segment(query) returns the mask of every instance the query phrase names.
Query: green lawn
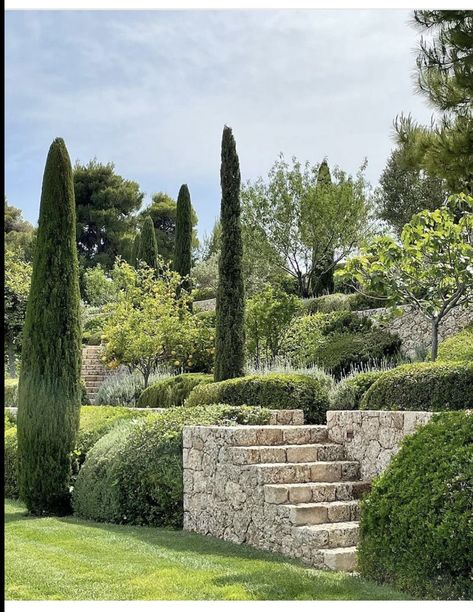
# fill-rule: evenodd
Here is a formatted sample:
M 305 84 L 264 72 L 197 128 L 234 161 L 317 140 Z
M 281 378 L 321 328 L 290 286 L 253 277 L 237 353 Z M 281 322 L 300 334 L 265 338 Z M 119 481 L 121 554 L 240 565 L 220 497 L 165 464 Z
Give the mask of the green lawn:
M 403 594 L 345 574 L 311 570 L 280 557 L 218 540 L 184 532 L 161 529 L 95 523 L 73 518 L 35 518 L 26 516 L 24 507 L 20 503 L 8 500 L 5 505 L 6 539 L 6 600 L 249 600 L 320 600 L 407 599 Z

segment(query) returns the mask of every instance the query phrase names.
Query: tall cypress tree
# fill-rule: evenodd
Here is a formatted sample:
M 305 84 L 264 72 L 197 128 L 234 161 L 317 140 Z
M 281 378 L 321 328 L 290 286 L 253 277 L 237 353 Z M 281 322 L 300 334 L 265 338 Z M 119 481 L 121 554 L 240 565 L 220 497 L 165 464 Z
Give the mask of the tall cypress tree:
M 37 240 L 23 336 L 22 357 L 18 396 L 18 432 L 19 482 L 20 496 L 32 514 L 63 514 L 70 511 L 70 496 L 71 454 L 78 429 L 81 398 L 80 376 L 81 356 L 80 302 L 73 175 L 69 156 L 63 140 L 59 138 L 53 141 L 48 154 L 43 179 Z
M 239 161 L 231 128 L 224 126 L 221 153 L 221 186 L 222 192 L 220 222 L 221 226 L 221 249 L 219 261 L 219 277 L 216 304 L 216 346 L 214 380 L 218 381 L 241 376 L 244 372 L 244 290 L 242 268 L 243 252 L 240 219 L 240 176 Z
M 312 287 L 312 294 L 316 296 L 320 295 L 333 293 L 334 289 L 334 266 L 333 268 L 334 255 L 334 251 L 328 251 L 326 256 L 320 259 L 315 266 L 312 275 L 311 283 Z M 317 178 L 317 188 L 322 189 L 329 189 L 332 184 L 330 170 L 326 159 L 324 159 L 319 167 Z M 316 252 L 313 257 L 316 258 Z
M 136 258 L 137 262 L 142 261 L 146 263 L 149 266 L 155 269 L 157 268 L 157 263 L 158 251 L 155 231 L 153 222 L 150 216 L 147 216 L 144 221 L 140 236 Z
M 180 188 L 177 200 L 176 229 L 175 238 L 174 261 L 174 269 L 183 277 L 189 276 L 191 269 L 191 253 L 192 231 L 192 210 L 190 194 L 187 185 L 185 184 Z M 183 283 L 183 288 L 190 289 L 190 282 L 188 280 Z

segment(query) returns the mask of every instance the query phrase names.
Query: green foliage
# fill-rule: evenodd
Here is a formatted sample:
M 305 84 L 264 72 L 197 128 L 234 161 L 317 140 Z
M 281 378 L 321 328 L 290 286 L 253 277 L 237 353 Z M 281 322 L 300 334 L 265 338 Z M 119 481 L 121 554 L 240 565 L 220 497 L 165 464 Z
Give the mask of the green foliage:
M 190 290 L 190 286 L 188 278 L 191 271 L 192 227 L 192 208 L 190 194 L 187 185 L 182 185 L 179 191 L 177 202 L 176 227 L 175 232 L 174 261 L 174 269 L 184 280 L 183 285 L 186 290 Z
M 118 426 L 107 435 L 100 439 L 89 453 L 77 479 L 74 491 L 74 509 L 79 516 L 100 521 L 146 525 L 181 527 L 183 517 L 182 431 L 185 425 L 205 425 L 229 423 L 268 423 L 269 413 L 259 408 L 215 406 L 169 409 L 164 413 L 151 415 L 137 422 Z
M 473 542 L 473 414 L 461 413 L 435 415 L 433 420 L 412 435 L 404 439 L 400 450 L 386 470 L 374 483 L 371 493 L 362 503 L 359 552 L 359 567 L 362 575 L 384 583 L 390 583 L 421 599 L 472 599 L 473 591 L 471 578 Z
M 473 321 L 461 331 L 455 335 L 447 339 L 440 344 L 438 358 L 441 361 L 460 361 L 473 362 Z
M 445 316 L 455 308 L 473 301 L 473 269 L 471 265 L 473 258 L 473 198 L 464 194 L 449 197 L 448 205 L 432 212 L 424 211 L 415 215 L 402 231 L 400 245 L 387 236 L 377 238 L 357 256 L 346 262 L 344 269 L 336 273 L 345 278 L 350 278 L 375 295 L 384 295 L 394 303 L 408 303 L 430 321 L 432 328 L 432 359 L 435 360 L 437 355 L 438 327 Z
M 6 426 L 4 434 L 4 493 L 5 497 L 16 499 L 18 496 L 18 475 L 17 460 L 18 456 L 17 439 L 17 429 L 15 425 L 10 424 L 8 427 Z
M 217 383 L 203 384 L 194 388 L 186 402 L 186 406 L 194 406 L 221 403 L 237 406 L 242 405 L 250 405 L 261 406 L 273 409 L 285 409 L 304 410 L 305 423 L 324 423 L 326 410 L 329 406 L 329 391 L 332 381 L 329 376 L 315 378 L 303 375 L 281 374 L 269 374 L 265 375 L 252 375 Z
M 242 190 L 242 218 L 246 255 L 255 264 L 278 270 L 284 274 L 288 274 L 297 281 L 297 289 L 299 297 L 307 297 L 322 289 L 320 278 L 326 277 L 324 283 L 328 282 L 327 288 L 331 290 L 331 271 L 339 261 L 348 255 L 367 232 L 368 205 L 362 167 L 355 179 L 335 167 L 330 181 L 318 181 L 320 165 L 311 166 L 308 161 L 303 165 L 294 157 L 290 166 L 281 155 L 269 172 L 267 182 L 260 178 L 255 182 L 246 184 Z
M 139 265 L 139 262 L 143 262 L 151 268 L 156 269 L 158 260 L 158 250 L 153 221 L 149 215 L 144 220 L 140 235 L 137 252 L 135 253 L 136 261 L 136 265 Z
M 101 344 L 102 336 L 107 314 L 102 306 L 90 306 L 81 302 L 81 309 L 82 337 L 83 344 L 97 346 Z
M 36 237 L 35 231 L 32 225 L 23 218 L 21 209 L 16 208 L 8 204 L 6 196 L 4 198 L 4 243 L 5 251 L 13 253 L 17 258 L 26 263 L 31 263 L 33 256 Z
M 296 314 L 301 308 L 301 301 L 295 296 L 289 295 L 281 290 L 275 289 L 270 285 L 266 285 L 262 292 L 253 295 L 246 303 L 246 328 L 247 350 L 250 357 L 258 364 L 261 360 L 272 362 L 279 352 L 290 324 Z
M 191 275 L 192 279 L 192 283 L 195 288 L 194 297 L 195 300 L 201 300 L 212 299 L 216 297 L 218 285 L 218 261 L 219 257 L 218 253 L 213 253 L 208 258 L 197 263 L 192 269 Z
M 366 392 L 381 376 L 384 372 L 381 370 L 373 370 L 371 371 L 361 372 L 353 374 L 341 380 L 332 391 L 330 399 L 330 410 L 355 410 L 359 409 L 361 399 Z
M 231 128 L 224 126 L 221 149 L 221 188 L 222 192 L 220 220 L 221 227 L 219 269 L 219 281 L 216 302 L 216 331 L 214 376 L 216 381 L 243 376 L 245 335 L 244 322 L 244 290 L 242 270 L 243 249 L 242 244 L 240 218 L 240 174 L 239 161 Z
M 210 383 L 214 378 L 208 374 L 183 374 L 163 379 L 146 388 L 141 394 L 137 402 L 137 406 L 144 407 L 159 407 L 164 408 L 183 405 L 194 387 L 202 383 Z
M 105 271 L 99 263 L 98 265 L 84 270 L 82 281 L 84 292 L 84 298 L 87 304 L 92 307 L 100 307 L 116 299 L 117 289 L 113 279 Z
M 18 384 L 18 379 L 5 379 L 4 384 L 4 406 L 17 406 Z
M 116 174 L 112 163 L 102 164 L 93 159 L 86 165 L 76 164 L 74 168 L 74 186 L 77 228 L 76 228 L 78 251 L 81 262 L 85 267 L 93 267 L 99 264 L 106 270 L 112 270 L 116 256 L 125 256 L 128 242 L 135 225 L 134 213 L 140 208 L 144 196 L 136 182 L 127 180 Z
M 361 401 L 360 408 L 372 410 L 437 411 L 446 411 L 468 409 L 473 408 L 473 363 L 454 362 L 450 363 L 434 362 L 436 363 L 419 363 L 402 365 L 392 370 L 385 372 L 368 390 Z
M 75 226 L 75 208 L 72 170 L 68 153 L 63 140 L 58 138 L 51 144 L 44 172 L 36 250 L 33 263 L 33 272 L 23 335 L 22 358 L 18 394 L 18 442 L 20 495 L 31 513 L 65 513 L 69 508 L 70 453 L 73 449 L 78 426 L 81 394 L 80 381 L 81 343 L 79 281 Z

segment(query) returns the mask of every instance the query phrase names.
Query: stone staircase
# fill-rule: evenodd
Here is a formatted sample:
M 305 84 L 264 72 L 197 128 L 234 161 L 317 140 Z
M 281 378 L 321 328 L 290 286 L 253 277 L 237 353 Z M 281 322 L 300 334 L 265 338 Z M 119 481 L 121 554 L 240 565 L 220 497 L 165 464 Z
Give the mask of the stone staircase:
M 106 367 L 101 363 L 100 358 L 101 346 L 87 346 L 82 348 L 82 357 L 81 378 L 84 380 L 88 399 L 91 404 L 95 403 L 98 390 L 106 377 L 110 374 Z
M 356 547 L 358 542 L 359 498 L 369 490 L 370 483 L 360 480 L 360 463 L 346 459 L 344 446 L 329 440 L 327 427 L 316 425 L 270 425 L 234 428 L 225 445 L 225 464 L 217 468 L 216 479 L 220 468 L 222 477 L 235 483 L 230 488 L 233 497 L 244 500 L 236 510 L 249 518 L 244 524 L 244 533 L 238 533 L 238 523 L 229 512 L 222 516 L 222 508 L 215 504 L 221 493 L 199 505 L 209 510 L 208 520 L 191 512 L 186 519 L 185 528 L 214 535 L 219 535 L 217 522 L 237 524 L 232 531 L 226 528 L 223 537 L 297 558 L 317 568 L 350 571 L 356 570 Z M 229 496 L 229 504 L 236 504 Z M 224 455 L 219 454 L 219 463 Z

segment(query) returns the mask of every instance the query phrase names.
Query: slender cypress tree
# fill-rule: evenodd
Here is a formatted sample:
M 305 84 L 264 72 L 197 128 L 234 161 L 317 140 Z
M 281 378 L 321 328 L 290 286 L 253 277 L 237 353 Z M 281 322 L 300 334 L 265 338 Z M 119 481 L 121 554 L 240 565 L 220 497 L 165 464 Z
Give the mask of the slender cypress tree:
M 180 189 L 177 200 L 176 229 L 175 234 L 174 265 L 174 269 L 183 277 L 189 277 L 191 269 L 191 253 L 192 231 L 192 210 L 190 194 L 187 185 L 183 184 Z M 187 280 L 183 282 L 184 289 L 190 289 L 190 282 Z
M 221 155 L 221 186 L 222 192 L 220 220 L 221 224 L 221 251 L 219 261 L 219 277 L 216 304 L 216 346 L 214 380 L 219 381 L 244 375 L 244 290 L 242 268 L 242 260 L 243 252 L 240 219 L 240 176 L 239 161 L 231 128 L 225 126 L 223 131 Z
M 319 261 L 315 267 L 312 274 L 312 294 L 316 296 L 320 295 L 333 293 L 334 289 L 334 266 L 333 268 L 334 255 L 334 251 L 329 251 L 324 258 Z M 329 189 L 332 184 L 330 169 L 325 158 L 320 165 L 317 177 L 317 187 L 323 189 Z
M 157 268 L 157 263 L 158 251 L 155 231 L 153 222 L 151 217 L 147 216 L 144 221 L 140 236 L 136 258 L 137 262 L 142 261 L 146 263 L 149 266 L 155 269 Z
M 140 235 L 141 234 L 137 233 L 133 241 L 131 252 L 131 260 L 130 262 L 132 266 L 136 268 L 137 266 L 137 256 L 139 249 L 140 239 Z
M 23 334 L 22 358 L 18 397 L 18 468 L 20 496 L 32 514 L 63 514 L 70 511 L 70 496 L 71 454 L 78 429 L 81 398 L 80 376 L 81 356 L 80 302 L 73 175 L 69 156 L 63 140 L 58 138 L 53 141 L 48 154 L 43 179 L 38 230 L 31 285 Z

